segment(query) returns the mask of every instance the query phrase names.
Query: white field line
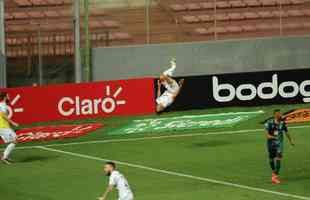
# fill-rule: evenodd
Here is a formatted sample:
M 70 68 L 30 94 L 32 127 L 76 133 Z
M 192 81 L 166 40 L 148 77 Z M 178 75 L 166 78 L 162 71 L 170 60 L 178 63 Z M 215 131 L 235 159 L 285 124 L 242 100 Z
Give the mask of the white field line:
M 181 177 L 205 182 L 232 187 L 242 189 L 253 191 L 275 195 L 290 198 L 304 200 L 310 200 L 310 197 L 308 197 L 297 195 L 286 193 L 269 190 L 264 189 L 255 187 L 238 184 L 230 182 L 223 181 L 207 178 L 195 176 L 177 172 L 154 168 L 141 165 L 133 164 L 126 162 L 119 161 L 115 161 L 108 159 L 97 157 L 82 154 L 65 151 L 55 149 L 41 146 L 42 147 L 37 147 L 37 148 L 48 151 L 53 152 L 64 154 L 76 157 L 93 160 L 104 162 L 111 161 L 115 162 L 117 164 L 126 166 L 134 168 L 141 169 L 154 172 L 168 175 Z
M 172 138 L 193 137 L 197 136 L 218 135 L 223 135 L 244 134 L 251 134 L 259 132 L 263 133 L 264 129 L 250 129 L 246 130 L 230 131 L 208 132 L 204 133 L 184 134 L 179 134 L 162 136 L 144 137 L 135 138 L 121 139 L 100 140 L 87 141 L 83 142 L 75 142 L 60 144 L 40 145 L 30 146 L 18 147 L 15 149 L 30 149 L 38 147 L 49 147 L 66 146 L 79 145 L 90 144 L 111 143 L 126 142 L 141 141 L 148 140 L 167 139 Z M 310 128 L 310 125 L 306 125 L 304 126 L 297 126 L 289 127 L 289 129 L 297 129 Z

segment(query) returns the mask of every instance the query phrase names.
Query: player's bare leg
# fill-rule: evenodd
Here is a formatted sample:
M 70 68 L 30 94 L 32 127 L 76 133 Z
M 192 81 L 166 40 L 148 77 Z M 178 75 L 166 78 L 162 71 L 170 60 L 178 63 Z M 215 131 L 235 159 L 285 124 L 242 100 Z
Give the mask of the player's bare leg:
M 10 161 L 9 157 L 11 153 L 14 149 L 16 145 L 16 141 L 13 142 L 8 145 L 3 153 L 2 158 L 1 156 L 1 161 L 5 164 L 11 164 L 11 159 Z
M 276 166 L 276 170 L 274 174 L 273 172 L 272 179 L 272 183 L 275 184 L 280 184 L 281 182 L 279 177 L 279 173 L 281 166 L 281 157 L 276 157 L 275 160 Z
M 171 77 L 173 77 L 174 73 L 176 69 L 176 59 L 174 58 L 172 58 L 170 62 L 170 66 L 172 66 L 167 70 L 163 72 L 163 75 Z

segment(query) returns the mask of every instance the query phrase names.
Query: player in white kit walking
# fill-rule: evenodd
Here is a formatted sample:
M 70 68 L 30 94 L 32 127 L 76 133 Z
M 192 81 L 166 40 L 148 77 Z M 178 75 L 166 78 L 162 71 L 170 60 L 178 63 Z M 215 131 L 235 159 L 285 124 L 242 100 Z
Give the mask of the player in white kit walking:
M 11 152 L 12 152 L 16 145 L 17 141 L 17 137 L 15 131 L 11 128 L 11 124 L 12 125 L 16 127 L 18 126 L 18 124 L 10 119 L 9 120 L 8 113 L 8 109 L 7 102 L 9 99 L 8 93 L 2 92 L 0 94 L 0 136 L 4 142 L 8 145 L 3 153 L 1 157 L 1 161 L 6 164 L 10 164 L 10 160 L 9 157 Z
M 171 66 L 170 68 L 161 74 L 159 79 L 158 82 L 157 97 L 156 102 L 157 104 L 156 109 L 157 113 L 159 113 L 163 111 L 169 106 L 173 103 L 178 95 L 179 94 L 184 82 L 184 79 L 181 79 L 178 84 L 172 77 L 175 71 L 176 67 L 176 60 L 173 58 L 170 62 Z M 163 85 L 165 89 L 165 93 L 161 94 L 161 86 Z
M 109 185 L 106 191 L 102 196 L 103 197 L 99 197 L 98 200 L 107 200 L 107 198 L 108 194 L 112 191 L 114 187 L 116 187 L 118 191 L 118 200 L 134 200 L 133 192 L 131 190 L 127 180 L 120 172 L 116 170 L 116 164 L 113 162 L 107 162 L 104 167 L 104 171 L 107 176 L 109 176 Z

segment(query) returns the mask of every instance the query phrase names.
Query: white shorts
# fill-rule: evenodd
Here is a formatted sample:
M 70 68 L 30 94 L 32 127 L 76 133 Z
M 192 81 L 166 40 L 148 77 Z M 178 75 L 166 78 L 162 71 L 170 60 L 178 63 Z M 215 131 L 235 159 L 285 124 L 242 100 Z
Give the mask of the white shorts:
M 156 99 L 157 104 L 159 104 L 163 106 L 165 107 L 163 108 L 166 108 L 172 104 L 173 102 L 173 98 L 169 96 L 165 95 L 163 95 L 159 97 Z
M 5 143 L 9 143 L 14 142 L 17 138 L 16 133 L 10 128 L 0 128 L 0 136 Z
M 117 200 L 134 200 L 134 198 L 132 194 L 129 194 L 124 197 L 121 197 Z

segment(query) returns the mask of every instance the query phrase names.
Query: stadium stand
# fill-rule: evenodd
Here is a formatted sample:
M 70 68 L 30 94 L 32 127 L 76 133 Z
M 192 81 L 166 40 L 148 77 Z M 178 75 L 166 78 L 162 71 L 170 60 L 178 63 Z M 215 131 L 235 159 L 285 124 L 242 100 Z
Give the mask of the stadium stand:
M 218 39 L 241 38 L 286 35 L 310 34 L 310 2 L 303 0 L 220 0 L 216 1 L 210 0 L 168 0 L 166 1 L 154 1 L 150 9 L 150 43 L 159 43 L 201 41 Z M 6 3 L 6 30 L 7 54 L 8 58 L 33 56 L 37 55 L 38 31 L 42 31 L 42 39 L 45 56 L 67 56 L 73 54 L 73 45 L 74 40 L 72 18 L 72 0 L 13 0 Z M 146 30 L 145 7 L 110 8 L 91 7 L 89 24 L 91 35 L 92 47 L 120 45 L 142 44 L 146 43 Z

